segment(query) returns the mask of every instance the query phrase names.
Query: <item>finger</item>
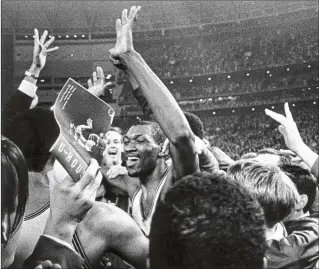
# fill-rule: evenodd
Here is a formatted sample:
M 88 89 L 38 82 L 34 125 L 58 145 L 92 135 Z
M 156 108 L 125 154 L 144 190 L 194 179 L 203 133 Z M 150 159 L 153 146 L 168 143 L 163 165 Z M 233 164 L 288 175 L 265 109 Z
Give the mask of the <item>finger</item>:
M 57 46 L 46 50 L 47 54 L 48 53 L 58 50 L 60 48 Z
M 43 269 L 42 264 L 40 264 L 33 269 Z
M 53 263 L 53 269 L 62 269 L 62 268 L 59 264 L 55 263 L 54 265 Z
M 283 135 L 287 134 L 286 133 L 286 131 L 283 125 L 280 125 L 278 128 L 279 132 Z
M 132 19 L 136 9 L 136 6 L 131 6 L 128 17 L 129 21 L 130 20 Z
M 280 114 L 267 109 L 265 109 L 265 111 L 266 115 L 267 115 L 279 123 L 283 125 L 285 125 L 286 118 L 282 115 Z
M 92 87 L 93 86 L 92 81 L 91 79 L 88 79 L 88 88 Z
M 98 171 L 95 177 L 90 183 L 87 187 L 87 191 L 88 191 L 93 194 L 96 193 L 100 186 L 103 178 L 101 171 Z
M 141 10 L 141 6 L 138 6 L 135 10 L 133 16 L 134 21 L 137 21 L 139 11 Z
M 97 73 L 98 77 L 100 80 L 102 84 L 104 84 L 105 78 L 105 76 L 103 70 L 99 65 L 97 68 Z
M 127 22 L 127 14 L 128 10 L 126 9 L 125 8 L 122 12 L 122 15 L 121 20 L 122 24 L 128 23 Z
M 110 54 L 109 60 L 111 61 L 113 65 L 118 65 L 119 64 L 119 60 L 114 59 L 112 56 L 113 49 L 111 49 L 109 50 Z
M 49 31 L 45 30 L 40 39 L 40 43 L 43 44 L 44 44 L 44 40 L 45 41 L 48 34 L 48 32 Z
M 46 260 L 42 262 L 42 265 L 43 269 L 47 269 L 52 267 L 52 262 L 50 260 Z
M 292 120 L 293 120 L 292 114 L 291 114 L 288 103 L 286 102 L 284 105 L 285 114 L 287 118 L 287 119 Z
M 88 167 L 83 175 L 80 179 L 76 184 L 77 185 L 82 189 L 83 189 L 93 181 L 97 173 L 100 168 L 97 161 L 95 159 L 91 159 L 90 163 Z
M 97 83 L 97 74 L 94 70 L 93 75 L 93 85 L 96 85 Z
M 39 33 L 37 29 L 34 29 L 34 44 L 37 45 L 39 41 Z
M 165 139 L 165 140 L 162 147 L 162 152 L 165 152 L 169 144 L 169 140 L 167 139 Z
M 44 45 L 45 48 L 47 48 L 52 44 L 55 39 L 54 35 L 53 37 L 50 38 Z
M 116 21 L 116 33 L 118 33 L 121 29 L 122 24 L 121 19 L 118 18 Z

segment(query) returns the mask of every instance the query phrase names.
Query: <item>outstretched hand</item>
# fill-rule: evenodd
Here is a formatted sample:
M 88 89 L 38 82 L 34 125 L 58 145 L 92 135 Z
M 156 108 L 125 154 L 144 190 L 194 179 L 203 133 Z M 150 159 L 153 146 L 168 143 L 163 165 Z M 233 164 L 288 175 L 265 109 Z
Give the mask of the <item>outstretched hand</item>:
M 299 150 L 297 149 L 304 144 L 302 140 L 296 124 L 293 119 L 292 115 L 289 108 L 288 103 L 285 103 L 284 107 L 285 111 L 285 116 L 267 109 L 265 109 L 265 113 L 280 124 L 278 128 L 279 131 L 284 137 L 286 145 L 289 149 L 295 152 Z
M 46 42 L 45 43 L 48 33 L 47 29 L 44 31 L 40 39 L 39 37 L 39 33 L 37 29 L 34 29 L 34 40 L 33 57 L 33 61 L 31 66 L 30 71 L 35 73 L 37 76 L 44 67 L 46 63 L 47 54 L 54 51 L 58 50 L 58 47 L 49 48 L 52 43 L 53 43 L 55 39 L 56 38 L 52 37 Z
M 134 22 L 137 18 L 138 13 L 141 8 L 140 6 L 136 7 L 137 6 L 133 6 L 130 8 L 129 15 L 127 9 L 123 9 L 121 19 L 118 18 L 116 21 L 116 43 L 114 48 L 110 49 L 111 58 L 115 59 L 121 55 L 127 53 L 134 51 L 132 33 L 132 27 Z
M 93 80 L 93 84 L 91 79 L 88 80 L 88 91 L 98 97 L 99 97 L 102 95 L 104 95 L 104 91 L 106 88 L 107 87 L 111 85 L 113 83 L 109 82 L 105 83 L 105 77 L 103 69 L 99 66 L 96 68 L 96 72 L 94 71 L 92 75 Z

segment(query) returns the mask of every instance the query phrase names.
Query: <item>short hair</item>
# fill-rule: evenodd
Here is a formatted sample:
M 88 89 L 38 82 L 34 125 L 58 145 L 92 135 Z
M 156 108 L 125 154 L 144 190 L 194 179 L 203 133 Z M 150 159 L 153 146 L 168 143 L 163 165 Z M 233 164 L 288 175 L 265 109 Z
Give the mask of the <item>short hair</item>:
M 257 157 L 258 155 L 267 154 L 279 156 L 279 161 L 278 166 L 287 165 L 287 164 L 291 164 L 292 159 L 292 155 L 289 154 L 285 152 L 282 152 L 278 150 L 271 148 L 264 148 L 266 149 L 262 149 L 257 152 Z
M 265 252 L 265 224 L 263 212 L 257 200 L 250 195 L 246 190 L 237 183 L 229 180 L 226 175 L 216 172 L 212 173 L 200 172 L 185 177 L 173 185 L 168 191 L 163 201 L 159 202 L 153 216 L 150 233 L 150 268 L 155 269 L 159 268 L 164 269 L 172 268 L 177 269 L 225 269 L 252 268 L 256 269 L 263 268 L 263 259 Z
M 229 166 L 228 174 L 231 178 L 246 188 L 257 198 L 264 211 L 266 223 L 268 227 L 272 227 L 277 223 L 284 220 L 292 211 L 294 208 L 295 203 L 299 198 L 296 188 L 292 182 L 280 168 L 274 165 L 262 163 L 254 160 L 239 160 Z
M 9 236 L 16 230 L 23 218 L 28 197 L 28 172 L 27 165 L 24 158 L 22 153 L 18 147 L 12 141 L 8 139 L 1 135 L 1 217 L 3 221 L 5 214 L 16 213 L 15 218 L 13 224 L 9 223 L 10 231 L 8 235 Z
M 188 112 L 184 112 L 184 114 L 189 124 L 191 129 L 194 134 L 195 135 L 201 139 L 205 138 L 204 137 L 204 128 L 203 123 L 198 116 L 192 113 Z
M 304 212 L 306 212 L 310 210 L 314 202 L 316 194 L 316 180 L 314 176 L 310 173 L 310 171 L 303 168 L 297 165 L 286 165 L 280 168 L 289 175 L 288 176 L 296 186 L 299 194 L 306 194 L 308 198 L 308 202 L 306 206 L 304 208 Z
M 29 171 L 41 172 L 45 166 L 51 154 L 50 149 L 58 137 L 60 131 L 52 111 L 39 108 L 35 108 L 30 110 L 29 110 L 19 116 L 15 117 L 12 123 L 7 128 L 5 135 L 15 143 L 21 150 L 28 165 Z
M 140 122 L 132 126 L 136 126 L 140 125 L 145 126 L 150 126 L 152 134 L 152 135 L 154 139 L 157 144 L 163 144 L 166 138 L 162 130 L 157 122 L 149 121 L 140 121 Z

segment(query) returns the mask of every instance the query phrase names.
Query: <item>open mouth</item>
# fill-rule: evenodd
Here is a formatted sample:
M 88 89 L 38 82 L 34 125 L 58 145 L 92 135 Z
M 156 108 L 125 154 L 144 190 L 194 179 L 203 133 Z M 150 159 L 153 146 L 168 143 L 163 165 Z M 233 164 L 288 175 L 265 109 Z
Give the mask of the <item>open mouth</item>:
M 117 150 L 115 149 L 109 149 L 108 152 L 109 155 L 116 155 L 117 154 Z
M 140 158 L 136 156 L 127 156 L 126 159 L 126 166 L 128 167 L 132 166 L 137 162 L 141 159 Z

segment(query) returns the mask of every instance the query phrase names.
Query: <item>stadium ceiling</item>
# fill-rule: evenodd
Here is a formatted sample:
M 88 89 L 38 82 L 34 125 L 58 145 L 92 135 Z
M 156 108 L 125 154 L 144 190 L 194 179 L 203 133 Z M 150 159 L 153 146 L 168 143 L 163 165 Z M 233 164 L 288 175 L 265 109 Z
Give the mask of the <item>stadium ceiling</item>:
M 142 9 L 137 26 L 138 30 L 145 30 L 174 27 L 206 23 L 216 23 L 246 19 L 252 17 L 257 17 L 270 15 L 303 9 L 314 8 L 318 9 L 318 1 L 15 1 L 3 0 L 1 4 L 1 30 L 8 29 L 17 33 L 30 33 L 35 27 L 41 29 L 47 29 L 52 32 L 85 31 L 114 31 L 115 20 L 120 16 L 120 13 L 123 8 L 128 8 L 132 5 L 141 5 Z

